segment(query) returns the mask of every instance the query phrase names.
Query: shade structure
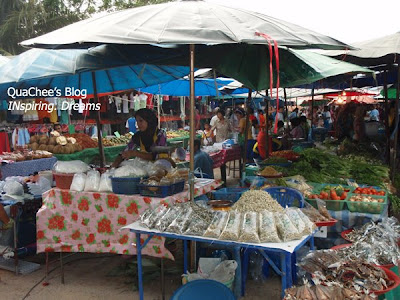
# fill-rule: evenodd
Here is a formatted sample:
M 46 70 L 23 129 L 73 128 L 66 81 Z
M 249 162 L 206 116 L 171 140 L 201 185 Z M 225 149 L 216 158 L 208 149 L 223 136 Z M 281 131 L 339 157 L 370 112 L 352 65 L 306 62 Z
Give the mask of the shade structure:
M 169 66 L 158 66 L 146 64 L 126 65 L 129 61 L 133 63 L 134 59 L 122 58 L 112 55 L 105 51 L 103 45 L 92 49 L 59 50 L 31 49 L 17 56 L 0 66 L 0 96 L 7 97 L 7 88 L 12 87 L 21 89 L 23 88 L 36 87 L 40 89 L 58 89 L 63 93 L 59 96 L 65 96 L 66 88 L 85 89 L 88 95 L 94 95 L 94 90 L 92 72 L 95 72 L 98 95 L 136 88 L 141 88 L 163 82 L 170 81 L 186 76 L 189 72 L 189 67 Z
M 203 1 L 176 1 L 162 4 L 144 6 L 115 12 L 100 16 L 93 17 L 73 24 L 47 34 L 22 42 L 22 45 L 27 46 L 46 48 L 73 47 L 84 47 L 89 45 L 106 43 L 111 44 L 157 44 L 161 45 L 180 44 L 219 44 L 234 43 L 267 44 L 266 39 L 256 35 L 255 33 L 265 33 L 282 45 L 293 47 L 319 48 L 326 49 L 345 49 L 351 47 L 332 38 L 307 29 L 300 26 L 255 12 Z
M 141 91 L 153 94 L 167 95 L 174 96 L 190 96 L 190 81 L 187 79 L 179 79 L 173 81 L 159 84 L 151 86 L 141 89 Z M 231 79 L 195 79 L 195 96 L 214 96 L 218 94 L 222 94 L 222 92 L 218 92 L 218 89 L 234 81 Z
M 400 47 L 400 30 L 399 32 L 389 35 L 378 38 L 360 42 L 353 44 L 356 49 L 351 50 L 347 51 L 326 51 L 325 54 L 331 56 L 344 59 L 344 60 L 364 66 L 374 67 L 378 67 L 384 65 L 385 68 L 387 64 L 399 63 Z
M 1 55 L 0 56 L 0 66 L 7 62 L 8 62 L 9 59 Z

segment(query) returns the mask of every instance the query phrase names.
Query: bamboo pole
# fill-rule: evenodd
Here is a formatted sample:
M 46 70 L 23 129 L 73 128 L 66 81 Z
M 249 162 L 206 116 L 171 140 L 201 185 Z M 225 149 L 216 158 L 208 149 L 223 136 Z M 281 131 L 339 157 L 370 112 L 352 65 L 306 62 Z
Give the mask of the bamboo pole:
M 398 114 L 399 107 L 399 103 L 400 83 L 400 64 L 398 64 L 397 69 L 398 67 L 397 81 L 395 105 L 395 119 L 396 129 L 394 139 L 394 143 L 393 160 L 391 166 L 391 178 L 392 182 L 394 181 L 396 165 L 396 161 L 398 144 L 398 140 L 399 124 L 398 125 L 399 119 L 399 112 Z
M 192 43 L 190 46 L 190 144 L 189 142 L 190 150 L 190 174 L 191 172 L 190 180 L 190 200 L 194 202 L 194 149 L 195 127 L 195 98 L 194 75 L 194 67 L 195 51 L 195 47 Z
M 384 87 L 385 107 L 385 121 L 386 141 L 386 155 L 385 159 L 387 163 L 390 163 L 390 152 L 391 146 L 390 137 L 389 118 L 389 114 L 388 95 L 387 76 L 388 69 L 387 71 L 387 68 L 384 72 Z M 389 68 L 389 66 L 386 67 Z
M 270 157 L 269 156 L 270 148 L 271 146 L 269 142 L 269 131 L 268 127 L 269 121 L 269 103 L 268 94 L 266 91 L 266 106 L 265 110 L 266 114 L 266 158 Z
M 242 167 L 242 179 L 244 179 L 245 175 L 246 166 L 247 160 L 247 151 L 248 135 L 249 125 L 250 127 L 249 120 L 249 114 L 248 112 L 249 104 L 251 100 L 252 91 L 253 90 L 249 89 L 248 96 L 245 107 L 246 115 L 246 122 L 244 136 L 245 134 L 244 145 L 244 155 Z

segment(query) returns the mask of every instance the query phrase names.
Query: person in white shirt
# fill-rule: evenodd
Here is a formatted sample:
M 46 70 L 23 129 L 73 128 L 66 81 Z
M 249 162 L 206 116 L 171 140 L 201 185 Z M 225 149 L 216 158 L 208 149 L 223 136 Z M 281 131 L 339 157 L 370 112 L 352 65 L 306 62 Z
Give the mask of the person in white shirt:
M 324 112 L 322 114 L 323 119 L 324 123 L 324 127 L 328 130 L 330 130 L 332 126 L 332 119 L 330 111 L 328 106 L 325 106 L 324 108 Z
M 211 118 L 210 122 L 210 126 L 213 128 L 216 124 L 219 119 L 218 116 L 218 112 L 220 108 L 218 107 L 216 107 L 213 112 L 214 114 L 215 115 Z M 214 129 L 214 135 L 216 135 L 216 131 Z

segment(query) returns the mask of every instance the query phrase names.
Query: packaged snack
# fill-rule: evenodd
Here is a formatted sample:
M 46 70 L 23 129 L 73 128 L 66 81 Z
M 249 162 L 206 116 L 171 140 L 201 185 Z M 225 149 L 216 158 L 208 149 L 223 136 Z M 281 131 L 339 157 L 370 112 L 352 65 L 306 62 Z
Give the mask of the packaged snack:
M 255 212 L 248 212 L 244 214 L 243 215 L 243 219 L 239 241 L 241 242 L 256 243 L 260 243 L 260 240 L 258 234 L 257 217 L 257 213 Z
M 271 242 L 276 243 L 282 242 L 281 241 L 279 237 L 274 216 L 275 215 L 271 212 L 265 210 L 260 213 L 259 218 L 260 219 L 259 226 L 259 234 L 260 242 L 263 243 L 267 243 Z
M 237 241 L 239 238 L 240 229 L 241 221 L 241 212 L 231 211 L 228 216 L 228 218 L 225 227 L 222 232 L 219 238 L 221 240 L 226 240 Z

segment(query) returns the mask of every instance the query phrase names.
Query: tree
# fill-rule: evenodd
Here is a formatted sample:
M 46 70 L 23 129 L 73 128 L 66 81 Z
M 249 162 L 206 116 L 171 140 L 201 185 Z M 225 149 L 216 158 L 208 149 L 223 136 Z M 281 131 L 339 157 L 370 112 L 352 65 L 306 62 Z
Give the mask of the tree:
M 13 55 L 18 54 L 26 50 L 17 43 L 55 30 L 88 17 L 98 12 L 105 11 L 113 11 L 157 3 L 168 2 L 168 0 L 138 0 L 134 1 L 128 0 L 103 0 L 100 4 L 98 0 L 85 0 L 81 1 L 77 0 L 0 0 L 0 54 Z

